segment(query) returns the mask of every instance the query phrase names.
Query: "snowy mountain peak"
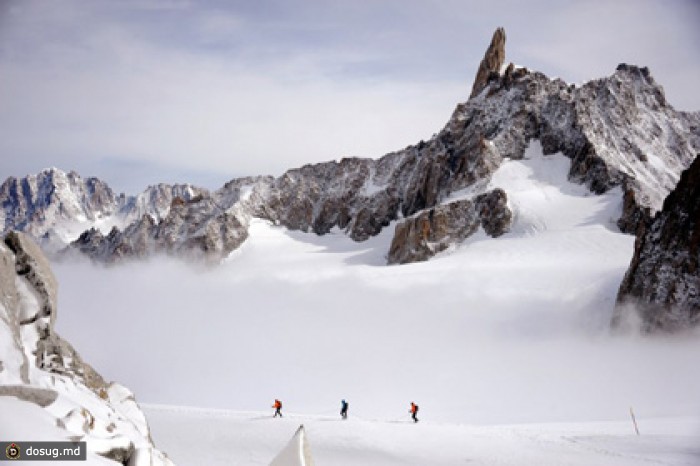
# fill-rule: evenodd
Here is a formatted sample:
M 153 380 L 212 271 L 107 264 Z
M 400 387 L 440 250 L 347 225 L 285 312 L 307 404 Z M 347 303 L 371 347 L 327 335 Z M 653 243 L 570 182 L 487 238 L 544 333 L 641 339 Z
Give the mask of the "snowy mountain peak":
M 67 241 L 74 233 L 74 225 L 81 222 L 92 221 L 112 215 L 115 211 L 116 206 L 114 194 L 107 184 L 96 178 L 83 179 L 75 172 L 66 173 L 56 168 L 42 170 L 38 175 L 32 175 L 19 179 L 10 176 L 0 187 L 0 222 L 5 232 L 13 229 L 26 232 L 35 238 L 41 238 L 50 247 L 54 241 Z
M 596 195 L 620 186 L 622 211 L 616 223 L 623 232 L 635 232 L 649 221 L 700 149 L 700 116 L 674 110 L 647 69 L 621 63 L 613 75 L 576 86 L 512 64 L 505 66 L 505 30 L 496 29 L 475 79 L 473 96 L 457 106 L 444 128 L 434 137 L 376 159 L 351 158 L 293 168 L 279 177 L 260 177 L 232 180 L 214 193 L 184 185 L 155 185 L 136 196 L 115 198 L 103 189 L 103 221 L 94 220 L 98 205 L 64 214 L 79 226 L 62 235 L 74 248 L 97 260 L 111 261 L 161 252 L 218 261 L 246 240 L 250 220 L 257 217 L 291 229 L 323 235 L 338 227 L 355 241 L 364 241 L 396 223 L 396 231 L 411 232 L 400 225 L 415 216 L 464 211 L 466 203 L 449 205 L 454 194 L 470 189 L 474 197 L 487 193 L 488 181 L 504 160 L 521 159 L 532 140 L 539 140 L 544 154 L 561 153 L 570 160 L 569 180 L 584 184 Z M 396 242 L 391 263 L 427 259 L 436 251 L 465 240 L 469 215 L 457 215 L 449 233 L 439 226 L 441 248 L 428 247 L 436 232 L 404 235 L 409 241 Z M 4 188 L 3 195 L 7 228 L 19 228 L 41 239 L 52 221 L 58 226 L 70 223 L 56 214 L 47 214 L 44 224 L 34 210 L 12 207 L 24 203 L 21 191 Z M 504 190 L 485 204 L 471 205 L 469 212 L 478 207 L 480 223 L 500 225 L 491 231 L 495 237 L 509 229 L 509 190 Z M 419 258 L 409 251 L 428 251 Z
M 150 186 L 136 196 L 127 197 L 120 203 L 119 210 L 119 214 L 127 225 L 145 215 L 149 215 L 158 221 L 164 218 L 169 211 L 173 200 L 178 199 L 185 201 L 189 201 L 198 196 L 208 195 L 208 191 L 188 184 L 178 184 L 172 185 L 160 183 L 159 184 Z

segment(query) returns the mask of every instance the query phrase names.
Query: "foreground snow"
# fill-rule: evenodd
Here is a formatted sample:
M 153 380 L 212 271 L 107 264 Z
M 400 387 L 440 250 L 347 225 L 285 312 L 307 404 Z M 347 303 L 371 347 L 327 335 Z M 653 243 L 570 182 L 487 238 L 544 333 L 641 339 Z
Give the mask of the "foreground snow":
M 630 420 L 622 421 L 484 426 L 426 422 L 413 423 L 407 417 L 393 421 L 362 419 L 352 416 L 345 422 L 338 417 L 291 414 L 282 419 L 273 419 L 270 413 L 247 413 L 159 406 L 147 406 L 145 410 L 150 420 L 156 444 L 167 450 L 176 464 L 233 465 L 267 465 L 288 442 L 300 424 L 304 425 L 315 466 L 374 465 L 439 465 L 444 466 L 470 464 L 479 465 L 606 465 L 615 466 L 649 464 L 688 466 L 700 464 L 700 418 L 638 419 L 642 435 L 637 436 Z
M 51 413 L 33 403 L 19 400 L 13 397 L 0 397 L 0 411 L 2 419 L 0 423 L 0 437 L 3 441 L 16 442 L 22 445 L 24 441 L 69 441 L 66 430 L 56 425 L 56 419 Z M 93 451 L 88 451 L 86 456 L 87 462 L 78 464 L 74 461 L 51 461 L 51 464 L 60 465 L 71 465 L 80 464 L 114 466 L 116 463 L 101 456 Z M 23 461 L 14 461 L 9 464 L 33 464 L 33 462 Z M 0 452 L 2 459 L 5 459 L 5 452 Z

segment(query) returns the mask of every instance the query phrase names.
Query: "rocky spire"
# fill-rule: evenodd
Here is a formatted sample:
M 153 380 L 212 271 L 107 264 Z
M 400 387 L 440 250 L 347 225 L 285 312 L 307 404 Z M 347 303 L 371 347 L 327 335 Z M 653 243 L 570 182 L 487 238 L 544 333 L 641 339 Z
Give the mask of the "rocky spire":
M 485 53 L 484 57 L 479 66 L 475 79 L 470 97 L 471 98 L 480 93 L 489 81 L 489 76 L 493 73 L 499 73 L 500 69 L 504 62 L 505 58 L 505 46 L 506 36 L 504 28 L 498 27 L 494 33 L 490 44 Z

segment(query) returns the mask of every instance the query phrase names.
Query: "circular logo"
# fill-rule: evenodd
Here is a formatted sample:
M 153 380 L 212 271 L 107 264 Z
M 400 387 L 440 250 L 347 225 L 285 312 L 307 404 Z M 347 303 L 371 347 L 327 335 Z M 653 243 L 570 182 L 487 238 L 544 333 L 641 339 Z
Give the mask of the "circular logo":
M 8 459 L 15 460 L 20 458 L 20 447 L 16 443 L 12 443 L 6 447 L 6 455 Z

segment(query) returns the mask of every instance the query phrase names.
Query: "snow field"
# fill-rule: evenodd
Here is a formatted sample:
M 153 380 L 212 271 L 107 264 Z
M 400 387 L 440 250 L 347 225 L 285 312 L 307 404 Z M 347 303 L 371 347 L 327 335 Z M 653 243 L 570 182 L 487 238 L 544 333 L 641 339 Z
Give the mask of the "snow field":
M 0 440 L 17 442 L 22 448 L 24 441 L 69 441 L 66 430 L 56 426 L 56 418 L 49 412 L 32 403 L 21 401 L 13 397 L 0 396 L 0 412 L 2 416 L 0 424 Z M 106 459 L 88 449 L 86 462 L 77 463 L 88 466 L 114 466 L 115 462 Z M 71 466 L 76 464 L 76 461 L 51 461 L 50 464 Z M 34 461 L 24 461 L 20 460 L 9 463 L 15 465 L 30 465 L 37 463 Z M 5 452 L 0 452 L 4 460 Z
M 201 464 L 204 458 L 210 466 L 228 465 L 267 465 L 286 444 L 301 423 L 305 427 L 312 455 L 316 465 L 425 465 L 432 464 L 446 466 L 467 464 L 484 465 L 581 465 L 634 466 L 647 463 L 654 464 L 695 465 L 700 457 L 697 435 L 700 431 L 700 418 L 641 419 L 642 436 L 635 436 L 631 421 L 483 426 L 425 422 L 374 420 L 359 419 L 351 414 L 345 422 L 338 417 L 288 414 L 282 419 L 272 419 L 272 412 L 233 412 L 150 405 L 144 408 L 152 426 L 157 444 L 168 444 L 171 457 L 178 464 Z

